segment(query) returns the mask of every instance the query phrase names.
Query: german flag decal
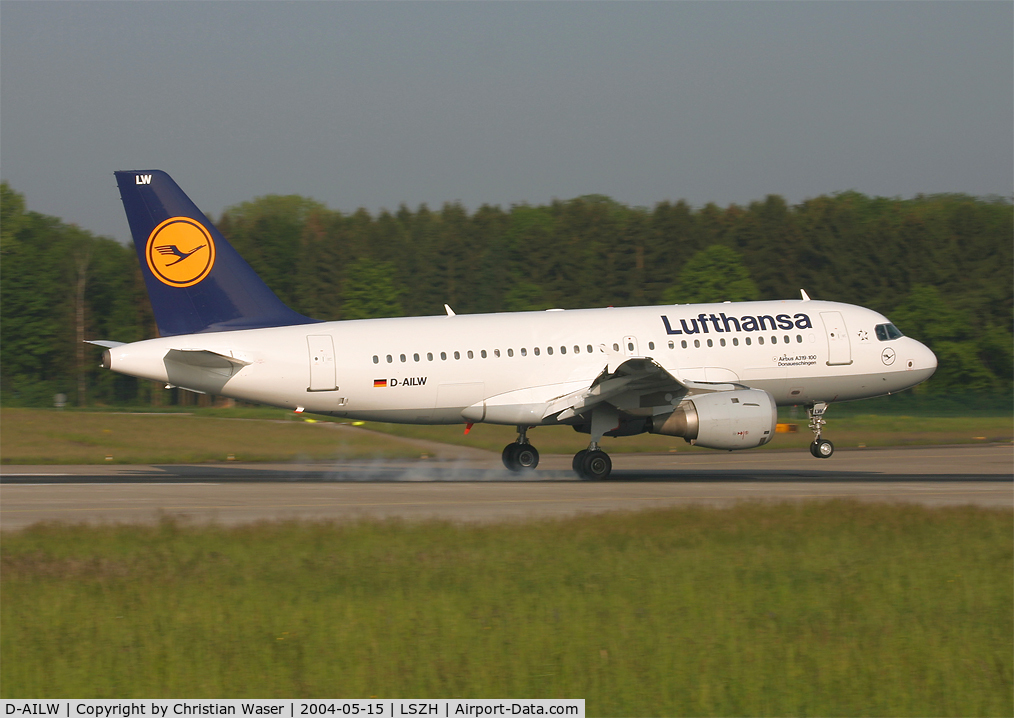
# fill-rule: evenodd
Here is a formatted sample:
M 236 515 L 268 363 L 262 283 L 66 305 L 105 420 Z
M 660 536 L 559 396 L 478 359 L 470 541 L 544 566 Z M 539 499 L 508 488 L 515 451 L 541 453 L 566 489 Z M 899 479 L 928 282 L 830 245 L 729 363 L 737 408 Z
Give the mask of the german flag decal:
M 387 379 L 374 379 L 374 388 L 383 387 L 387 388 L 388 381 Z

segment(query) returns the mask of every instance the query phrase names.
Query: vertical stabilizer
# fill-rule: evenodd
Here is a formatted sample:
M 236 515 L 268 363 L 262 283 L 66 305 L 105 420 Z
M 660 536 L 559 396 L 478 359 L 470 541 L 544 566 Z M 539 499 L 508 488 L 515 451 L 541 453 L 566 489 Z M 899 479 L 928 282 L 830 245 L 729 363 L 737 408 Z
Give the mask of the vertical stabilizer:
M 114 172 L 116 178 L 159 331 L 162 336 L 304 324 L 315 322 L 289 308 L 276 296 L 179 187 L 167 173 L 156 170 Z

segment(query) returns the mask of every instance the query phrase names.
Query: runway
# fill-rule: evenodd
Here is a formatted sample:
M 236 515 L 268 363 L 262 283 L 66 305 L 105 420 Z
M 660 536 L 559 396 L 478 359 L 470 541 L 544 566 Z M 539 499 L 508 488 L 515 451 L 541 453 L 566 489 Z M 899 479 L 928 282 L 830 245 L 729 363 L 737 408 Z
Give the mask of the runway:
M 151 523 L 166 515 L 191 521 L 230 524 L 283 519 L 345 520 L 361 518 L 444 519 L 473 522 L 508 520 L 689 504 L 724 506 L 743 500 L 790 501 L 838 498 L 941 506 L 971 504 L 994 508 L 1014 508 L 1014 445 L 999 445 L 840 450 L 829 460 L 818 460 L 801 451 L 761 451 L 746 453 L 613 454 L 614 472 L 607 482 L 580 481 L 570 470 L 571 456 L 545 456 L 535 473 L 517 476 L 505 471 L 495 455 L 451 461 L 434 460 L 273 464 L 219 464 L 143 466 L 7 466 L 0 468 L 0 530 L 14 530 L 42 521 Z

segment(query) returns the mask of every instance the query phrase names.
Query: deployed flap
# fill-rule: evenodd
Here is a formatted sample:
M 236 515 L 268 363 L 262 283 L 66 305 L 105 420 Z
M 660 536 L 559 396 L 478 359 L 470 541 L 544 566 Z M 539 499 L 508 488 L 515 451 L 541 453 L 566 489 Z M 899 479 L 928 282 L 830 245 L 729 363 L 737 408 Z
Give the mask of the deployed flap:
M 641 395 L 661 392 L 682 395 L 686 393 L 685 387 L 667 371 L 652 359 L 641 357 L 630 358 L 614 366 L 615 357 L 609 356 L 609 363 L 588 387 L 569 394 L 552 403 L 545 414 L 546 419 L 557 413 L 557 419 L 562 421 L 573 417 L 603 402 L 622 408 L 634 399 L 636 405 Z
M 663 404 L 676 405 L 684 397 L 695 394 L 734 389 L 736 385 L 726 383 L 720 384 L 680 380 L 651 358 L 643 357 L 632 357 L 613 367 L 614 357 L 610 356 L 610 362 L 592 382 L 590 386 L 571 393 L 551 403 L 543 418 L 549 418 L 555 415 L 557 420 L 564 421 L 586 412 L 601 403 L 607 403 L 625 412 L 635 412 Z

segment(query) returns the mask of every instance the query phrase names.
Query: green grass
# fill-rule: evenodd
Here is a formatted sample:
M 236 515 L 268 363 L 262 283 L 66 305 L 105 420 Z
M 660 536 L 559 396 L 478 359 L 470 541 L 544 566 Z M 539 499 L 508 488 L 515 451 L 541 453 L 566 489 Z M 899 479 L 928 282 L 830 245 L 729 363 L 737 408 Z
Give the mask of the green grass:
M 172 414 L 129 414 L 8 408 L 0 412 L 0 461 L 5 464 L 82 464 L 105 463 L 131 463 L 166 464 L 226 461 L 231 454 L 236 461 L 323 460 L 341 458 L 407 458 L 420 456 L 418 448 L 392 438 L 365 431 L 339 431 L 322 423 L 309 423 L 291 413 L 275 412 L 275 419 L 231 419 L 200 415 Z
M 586 698 L 588 715 L 1014 715 L 1012 695 L 1014 515 L 971 507 L 936 509 L 838 502 L 784 505 L 744 504 L 731 509 L 683 508 L 476 527 L 439 522 L 271 523 L 235 528 L 185 526 L 169 521 L 155 527 L 43 525 L 4 535 L 0 551 L 0 691 L 3 697 L 463 697 Z
M 478 424 L 465 436 L 463 425 L 439 426 L 366 423 L 363 428 L 370 431 L 336 430 L 328 425 L 342 422 L 324 417 L 301 417 L 280 409 L 248 407 L 228 409 L 192 408 L 190 412 L 128 413 L 5 408 L 0 414 L 0 459 L 4 464 L 78 464 L 103 463 L 109 455 L 114 463 L 185 463 L 223 461 L 231 454 L 238 461 L 326 460 L 340 458 L 409 458 L 420 456 L 419 447 L 400 441 L 398 437 L 473 447 L 498 453 L 517 437 L 514 427 Z M 838 448 L 1000 442 L 1014 439 L 1014 419 L 1010 416 L 947 417 L 851 414 L 836 418 L 832 411 L 825 434 Z M 680 438 L 644 434 L 636 436 L 604 439 L 603 448 L 610 453 L 692 451 L 710 451 L 690 446 Z M 528 436 L 543 454 L 570 454 L 587 447 L 589 437 L 565 426 L 532 428 Z M 780 421 L 796 423 L 798 434 L 779 434 L 763 449 L 804 449 L 812 439 L 803 410 L 799 419 L 784 409 Z

